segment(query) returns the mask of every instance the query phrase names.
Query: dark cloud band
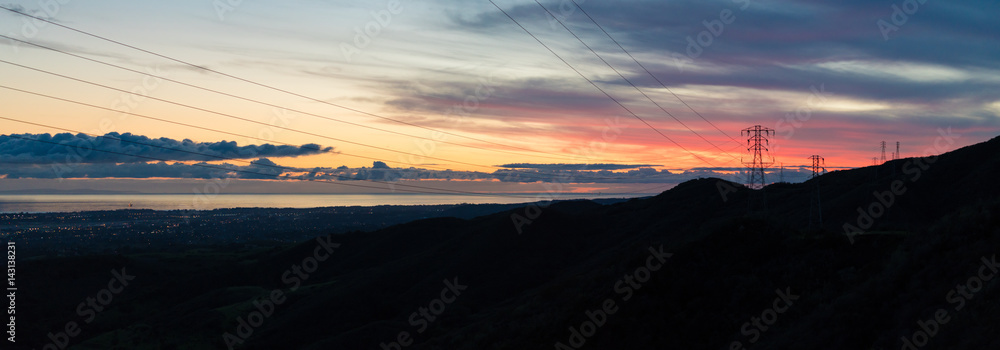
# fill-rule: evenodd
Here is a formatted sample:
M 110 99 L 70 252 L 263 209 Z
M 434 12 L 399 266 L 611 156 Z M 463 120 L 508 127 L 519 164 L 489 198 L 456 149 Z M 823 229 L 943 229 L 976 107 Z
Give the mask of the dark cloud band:
M 521 163 L 499 165 L 499 167 L 514 169 L 526 169 L 549 170 L 593 170 L 597 171 L 602 170 L 617 170 L 634 169 L 646 167 L 657 167 L 661 165 L 645 164 L 543 164 Z
M 129 133 L 121 134 L 112 132 L 101 137 L 93 137 L 83 134 L 26 134 L 0 135 L 0 162 L 12 164 L 45 164 L 65 162 L 82 163 L 147 163 L 151 158 L 166 161 L 214 161 L 222 159 L 253 159 L 261 157 L 297 157 L 333 151 L 332 147 L 324 148 L 316 144 L 308 144 L 300 146 L 275 145 L 269 144 L 239 146 L 235 141 L 205 142 L 196 142 L 188 139 L 180 140 L 165 138 L 152 139 L 144 136 Z

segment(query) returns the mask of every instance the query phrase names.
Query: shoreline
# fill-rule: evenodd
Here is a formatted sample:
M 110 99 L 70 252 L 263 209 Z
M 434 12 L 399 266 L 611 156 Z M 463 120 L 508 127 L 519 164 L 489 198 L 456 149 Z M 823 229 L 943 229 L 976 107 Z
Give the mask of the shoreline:
M 534 203 L 556 197 L 552 200 L 614 200 L 649 197 L 655 194 L 570 194 L 537 194 L 533 197 L 528 195 L 521 195 L 517 197 L 489 197 L 436 194 L 408 194 L 395 196 L 346 194 L 340 195 L 316 194 L 226 194 L 199 201 L 197 197 L 190 194 L 119 195 L 0 195 L 0 214 L 18 214 L 73 213 L 99 211 L 138 210 L 173 211 L 206 211 L 224 209 L 309 209 L 339 207 L 418 206 L 476 204 L 498 204 L 505 205 Z

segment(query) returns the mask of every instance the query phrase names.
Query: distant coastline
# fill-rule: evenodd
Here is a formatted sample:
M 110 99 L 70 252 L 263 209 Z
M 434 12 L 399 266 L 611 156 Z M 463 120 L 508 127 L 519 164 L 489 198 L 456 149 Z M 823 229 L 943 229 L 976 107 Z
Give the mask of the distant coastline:
M 525 193 L 490 196 L 480 196 L 449 194 L 415 194 L 411 193 L 379 194 L 246 194 L 227 193 L 207 196 L 190 193 L 182 194 L 154 194 L 122 192 L 52 191 L 48 193 L 33 193 L 28 190 L 0 192 L 0 213 L 65 213 L 91 211 L 110 211 L 123 209 L 168 211 L 173 210 L 206 210 L 244 208 L 277 208 L 300 209 L 332 207 L 397 205 L 402 206 L 471 204 L 506 204 L 527 203 L 547 200 L 612 199 L 644 197 L 650 194 L 579 193 L 567 194 L 547 194 Z

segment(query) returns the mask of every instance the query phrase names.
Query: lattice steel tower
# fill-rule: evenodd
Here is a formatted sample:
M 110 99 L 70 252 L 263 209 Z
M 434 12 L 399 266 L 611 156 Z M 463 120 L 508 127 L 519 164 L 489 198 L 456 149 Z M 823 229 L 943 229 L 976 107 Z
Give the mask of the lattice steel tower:
M 747 186 L 752 189 L 760 189 L 764 187 L 765 183 L 765 169 L 774 164 L 773 157 L 769 160 L 765 160 L 765 152 L 769 152 L 768 146 L 769 144 L 768 136 L 773 136 L 775 131 L 769 128 L 763 127 L 760 124 L 755 126 L 741 130 L 741 136 L 747 135 L 748 139 L 748 146 L 747 150 L 753 155 L 753 160 L 750 162 L 743 161 L 743 164 L 749 168 L 748 181 Z
M 824 170 L 824 165 L 825 159 L 822 157 L 817 155 L 813 155 L 809 157 L 812 161 L 812 179 L 820 175 L 822 170 Z
M 820 228 L 822 225 L 822 209 L 821 202 L 819 181 L 815 180 L 815 188 L 810 195 L 809 224 L 809 228 Z M 813 155 L 809 157 L 812 161 L 812 178 L 818 177 L 825 169 L 824 167 L 825 159 L 818 155 Z

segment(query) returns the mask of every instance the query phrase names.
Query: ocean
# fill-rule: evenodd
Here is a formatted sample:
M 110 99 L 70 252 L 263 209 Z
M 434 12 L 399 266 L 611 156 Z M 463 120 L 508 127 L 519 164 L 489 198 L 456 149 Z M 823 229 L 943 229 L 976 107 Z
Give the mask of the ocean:
M 34 213 L 67 212 L 132 209 L 172 210 L 207 210 L 231 208 L 309 208 L 339 206 L 416 205 L 456 204 L 465 203 L 474 204 L 497 203 L 504 204 L 534 202 L 535 198 L 548 199 L 550 194 L 518 194 L 514 196 L 494 197 L 463 195 L 429 194 L 220 194 L 208 197 L 186 194 L 43 194 L 36 195 L 18 194 L 16 195 L 0 195 L 0 213 Z M 555 198 L 560 200 L 581 199 L 641 197 L 649 194 L 555 194 Z

